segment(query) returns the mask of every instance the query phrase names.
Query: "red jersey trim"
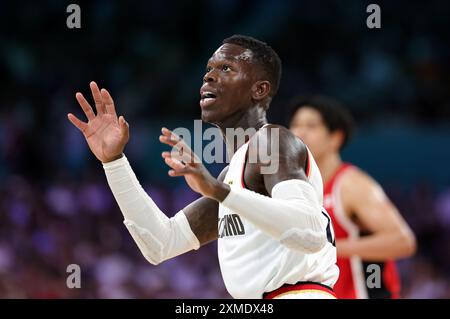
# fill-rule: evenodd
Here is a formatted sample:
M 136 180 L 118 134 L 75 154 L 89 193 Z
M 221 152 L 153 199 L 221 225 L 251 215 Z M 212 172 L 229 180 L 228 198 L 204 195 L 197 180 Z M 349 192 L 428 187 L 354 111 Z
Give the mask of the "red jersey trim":
M 271 292 L 263 294 L 263 299 L 273 299 L 276 297 L 286 293 L 291 292 L 297 291 L 299 292 L 308 290 L 309 291 L 319 291 L 324 292 L 329 294 L 335 298 L 337 298 L 336 295 L 333 290 L 329 287 L 322 284 L 316 283 L 297 283 L 299 284 L 289 285 L 284 285 L 281 287 Z
M 247 161 L 248 149 L 248 145 L 247 148 L 245 152 L 244 159 L 241 172 L 241 184 L 242 188 L 247 189 L 249 188 L 247 186 L 246 188 L 245 179 L 245 169 Z
M 311 169 L 311 165 L 310 152 L 307 148 L 307 156 L 306 160 L 307 162 L 306 175 L 308 179 L 310 177 Z

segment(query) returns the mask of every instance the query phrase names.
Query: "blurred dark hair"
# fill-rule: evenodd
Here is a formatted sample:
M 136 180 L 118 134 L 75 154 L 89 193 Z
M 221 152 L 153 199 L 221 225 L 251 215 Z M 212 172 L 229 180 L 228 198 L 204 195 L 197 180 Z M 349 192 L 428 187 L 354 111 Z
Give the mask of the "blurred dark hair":
M 288 123 L 290 125 L 297 111 L 304 107 L 309 107 L 318 111 L 321 115 L 324 124 L 331 133 L 339 130 L 343 132 L 344 138 L 340 149 L 342 149 L 348 142 L 352 136 L 354 128 L 354 122 L 351 114 L 344 106 L 334 99 L 325 96 L 317 95 L 312 95 L 310 96 L 298 96 L 292 99 L 289 104 L 290 108 Z
M 277 93 L 279 86 L 281 75 L 282 69 L 282 65 L 281 60 L 276 52 L 268 45 L 266 43 L 249 36 L 239 35 L 234 35 L 223 40 L 223 44 L 233 44 L 238 45 L 244 48 L 252 51 L 253 55 L 253 62 L 260 65 L 265 75 L 268 79 L 271 84 L 271 89 L 270 96 L 273 97 Z

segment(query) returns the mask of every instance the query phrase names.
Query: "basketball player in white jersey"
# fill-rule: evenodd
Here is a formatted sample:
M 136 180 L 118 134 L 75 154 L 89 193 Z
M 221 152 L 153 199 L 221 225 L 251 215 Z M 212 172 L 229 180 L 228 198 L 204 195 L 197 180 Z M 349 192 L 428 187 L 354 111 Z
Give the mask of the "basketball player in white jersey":
M 334 236 L 329 217 L 322 207 L 323 187 L 319 170 L 306 146 L 286 128 L 266 123 L 266 111 L 278 88 L 281 72 L 281 62 L 277 54 L 263 42 L 244 36 L 233 36 L 226 39 L 208 61 L 200 92 L 201 100 L 202 120 L 216 125 L 223 133 L 231 161 L 217 179 L 212 177 L 184 142 L 164 127 L 159 141 L 175 148 L 175 152 L 164 152 L 162 156 L 169 167 L 169 176 L 184 176 L 189 186 L 203 196 L 180 211 L 173 218 L 168 218 L 142 189 L 123 152 L 129 137 L 129 127 L 123 116 L 117 117 L 112 98 L 105 89 L 99 90 L 94 81 L 90 85 L 96 108 L 97 115 L 80 92 L 75 95 L 88 119 L 87 124 L 69 113 L 69 120 L 82 131 L 92 152 L 103 164 L 109 185 L 124 216 L 124 223 L 146 259 L 155 265 L 217 239 L 220 266 L 227 290 L 235 298 L 335 298 L 332 288 L 338 277 Z M 279 150 L 275 160 L 278 170 L 263 175 L 263 164 L 258 157 L 254 162 L 247 159 L 260 152 L 262 147 L 275 151 L 275 142 Z M 226 129 L 254 128 L 255 133 L 246 141 L 239 141 L 235 146 L 226 134 Z M 277 129 L 280 138 L 273 143 L 271 137 Z

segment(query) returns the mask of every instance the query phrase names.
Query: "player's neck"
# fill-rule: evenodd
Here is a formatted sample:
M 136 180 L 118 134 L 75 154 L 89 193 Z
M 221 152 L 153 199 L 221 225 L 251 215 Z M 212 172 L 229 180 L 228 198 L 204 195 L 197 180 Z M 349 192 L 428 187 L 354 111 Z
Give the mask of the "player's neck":
M 339 154 L 337 153 L 332 153 L 327 155 L 322 158 L 316 160 L 323 179 L 325 185 L 330 179 L 331 179 L 342 164 L 342 160 Z
M 221 131 L 225 142 L 227 146 L 227 151 L 231 155 L 254 135 L 257 130 L 258 130 L 267 123 L 266 113 L 264 109 L 260 107 L 255 106 L 245 110 L 241 112 L 236 112 L 221 123 L 216 123 L 216 125 Z M 241 128 L 245 133 L 245 139 L 238 138 L 234 138 L 235 134 L 226 134 L 226 129 L 236 129 Z M 256 130 L 246 130 L 250 128 L 254 128 Z M 230 147 L 234 149 L 228 149 Z

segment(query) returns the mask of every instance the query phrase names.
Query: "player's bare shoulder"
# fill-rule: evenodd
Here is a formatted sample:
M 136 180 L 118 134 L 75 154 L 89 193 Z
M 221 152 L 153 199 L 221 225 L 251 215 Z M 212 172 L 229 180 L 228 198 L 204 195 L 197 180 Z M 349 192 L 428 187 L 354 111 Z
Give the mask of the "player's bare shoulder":
M 259 155 L 277 155 L 279 161 L 292 161 L 292 163 L 298 163 L 301 167 L 306 160 L 307 152 L 306 145 L 288 129 L 282 125 L 272 124 L 268 124 L 259 130 L 249 143 L 249 155 L 259 151 Z M 260 156 L 262 159 L 264 156 Z
M 343 191 L 346 192 L 357 195 L 363 193 L 368 189 L 375 187 L 379 187 L 378 183 L 366 172 L 355 166 L 353 166 L 349 169 L 342 175 L 341 180 L 341 186 Z
M 270 194 L 273 186 L 280 182 L 291 179 L 297 179 L 306 180 L 305 165 L 307 158 L 307 149 L 304 143 L 283 126 L 270 124 L 266 126 L 258 131 L 249 143 L 248 155 L 258 159 L 257 163 L 254 167 L 258 168 L 258 175 L 262 177 L 265 190 Z
M 366 203 L 372 200 L 378 200 L 382 201 L 385 200 L 386 196 L 382 188 L 375 179 L 371 177 L 368 173 L 357 167 L 354 166 L 346 172 L 341 178 L 341 196 L 344 206 L 351 207 L 358 206 L 359 203 Z

